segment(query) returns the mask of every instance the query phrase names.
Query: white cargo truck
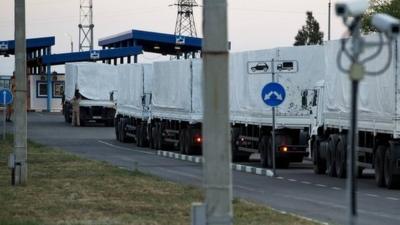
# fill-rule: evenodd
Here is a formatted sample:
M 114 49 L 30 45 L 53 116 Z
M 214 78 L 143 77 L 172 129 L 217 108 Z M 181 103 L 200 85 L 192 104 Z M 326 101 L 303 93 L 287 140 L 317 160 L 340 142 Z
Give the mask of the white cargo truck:
M 360 176 L 365 168 L 375 169 L 375 179 L 378 186 L 385 186 L 389 188 L 399 187 L 400 181 L 400 97 L 399 54 L 397 41 L 392 45 L 393 55 L 390 68 L 384 74 L 377 76 L 366 76 L 360 83 L 359 91 L 358 132 L 358 146 L 356 154 L 358 166 L 358 172 Z M 346 177 L 346 162 L 348 147 L 348 138 L 351 106 L 350 93 L 351 84 L 347 75 L 338 70 L 336 59 L 337 53 L 341 46 L 340 41 L 333 41 L 326 44 L 326 55 L 325 59 L 326 77 L 316 85 L 318 90 L 318 103 L 314 111 L 312 126 L 312 146 L 314 170 L 318 174 L 326 174 L 342 178 Z M 383 66 L 388 59 L 388 50 L 384 49 L 380 56 L 367 65 L 366 70 L 375 71 Z M 376 49 L 370 49 L 363 54 L 370 55 L 374 53 Z M 376 39 L 376 36 L 369 36 L 368 39 Z
M 232 155 L 234 161 L 245 160 L 253 153 L 260 153 L 261 163 L 263 167 L 272 167 L 272 116 L 272 108 L 263 103 L 262 94 L 262 89 L 268 83 L 272 82 L 272 72 L 275 72 L 275 81 L 281 84 L 286 90 L 286 98 L 282 104 L 276 108 L 276 146 L 275 151 L 277 166 L 282 167 L 288 167 L 290 162 L 302 162 L 304 157 L 308 155 L 307 149 L 310 129 L 310 114 L 312 106 L 316 104 L 317 91 L 313 89 L 315 83 L 324 77 L 324 64 L 317 62 L 324 58 L 324 50 L 322 46 L 309 46 L 303 47 L 278 48 L 269 50 L 252 51 L 231 54 L 230 63 L 230 108 L 232 127 Z M 255 70 L 260 65 L 264 65 L 259 71 Z
M 201 77 L 202 73 L 200 60 L 182 60 L 176 61 L 155 62 L 151 65 L 140 64 L 132 65 L 124 65 L 118 66 L 121 80 L 118 90 L 119 94 L 119 99 L 117 103 L 116 128 L 116 132 L 117 138 L 121 141 L 136 141 L 139 146 L 145 146 L 149 144 L 151 148 L 157 149 L 161 149 L 167 146 L 172 147 L 179 148 L 181 153 L 188 154 L 200 153 L 202 140 L 201 133 L 202 108 L 201 81 Z
M 86 62 L 88 63 L 76 63 L 66 64 L 65 69 L 66 73 L 65 84 L 65 101 L 63 107 L 65 121 L 70 123 L 72 120 L 72 106 L 71 102 L 77 91 L 81 95 L 80 108 L 80 121 L 82 126 L 90 122 L 99 122 L 104 123 L 108 126 L 112 126 L 114 121 L 115 111 L 115 102 L 110 97 L 117 87 L 118 72 L 116 67 L 112 65 Z
M 117 140 L 124 142 L 135 141 L 139 147 L 143 147 L 147 146 L 149 142 L 148 131 L 148 124 L 151 120 L 150 108 L 151 98 L 151 80 L 153 72 L 153 68 L 152 64 L 128 64 L 124 65 L 118 65 L 119 78 L 117 92 L 118 93 L 117 108 L 115 119 L 115 131 Z

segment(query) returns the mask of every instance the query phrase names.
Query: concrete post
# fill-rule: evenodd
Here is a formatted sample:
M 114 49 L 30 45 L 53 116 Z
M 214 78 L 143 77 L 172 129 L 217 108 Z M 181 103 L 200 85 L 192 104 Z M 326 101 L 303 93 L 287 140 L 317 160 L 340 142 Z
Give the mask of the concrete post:
M 28 170 L 27 165 L 27 104 L 26 106 L 27 89 L 26 56 L 25 15 L 25 0 L 15 0 L 15 39 L 16 43 L 15 50 L 16 92 L 15 101 L 15 126 L 14 149 L 16 160 L 16 165 L 14 177 L 16 185 L 25 185 L 27 182 L 27 174 Z
M 229 62 L 229 51 L 227 21 L 227 0 L 205 0 L 203 10 L 203 26 L 204 34 L 203 51 L 204 55 L 203 62 L 204 84 L 203 88 L 204 104 L 204 111 L 203 134 L 204 138 L 203 149 L 204 163 L 203 168 L 205 191 L 206 189 L 206 216 L 208 225 L 228 225 L 232 224 L 233 211 L 232 206 L 232 175 L 230 167 L 231 161 L 230 131 L 229 114 L 229 84 L 228 80 Z

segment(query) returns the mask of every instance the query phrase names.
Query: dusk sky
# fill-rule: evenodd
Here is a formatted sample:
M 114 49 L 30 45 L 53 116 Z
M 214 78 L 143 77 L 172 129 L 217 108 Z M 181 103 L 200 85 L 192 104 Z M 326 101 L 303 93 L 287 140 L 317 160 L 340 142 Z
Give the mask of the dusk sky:
M 280 46 L 291 46 L 298 31 L 305 23 L 306 11 L 312 11 L 320 24 L 321 28 L 325 35 L 324 39 L 327 40 L 328 22 L 328 0 L 228 0 L 229 20 L 229 38 L 232 43 L 232 51 L 240 51 L 272 48 Z M 94 7 L 95 41 L 96 47 L 98 39 L 133 29 L 139 29 L 158 32 L 174 33 L 177 7 L 170 6 L 176 0 L 93 0 Z M 27 38 L 50 36 L 56 36 L 56 45 L 53 49 L 54 53 L 68 52 L 70 48 L 70 36 L 72 36 L 76 52 L 78 44 L 79 0 L 26 0 L 27 6 Z M 0 0 L 0 40 L 14 39 L 14 0 Z M 339 39 L 346 29 L 342 25 L 340 18 L 336 17 L 332 8 L 332 39 Z M 13 58 L 0 57 L 0 74 L 11 74 L 13 70 Z M 198 33 L 201 37 L 202 14 L 201 7 L 195 9 L 195 16 Z M 161 56 L 148 54 L 140 57 L 141 61 L 161 60 Z M 335 0 L 331 3 L 334 8 Z M 199 5 L 203 3 L 198 0 Z

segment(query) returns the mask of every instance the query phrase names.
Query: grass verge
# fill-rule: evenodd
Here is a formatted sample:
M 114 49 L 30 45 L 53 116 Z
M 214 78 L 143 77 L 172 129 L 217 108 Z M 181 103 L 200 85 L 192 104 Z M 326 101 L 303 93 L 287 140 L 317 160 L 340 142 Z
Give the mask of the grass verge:
M 0 141 L 0 225 L 131 225 L 190 225 L 190 211 L 191 203 L 202 201 L 203 197 L 201 192 L 198 188 L 176 184 L 143 173 L 126 171 L 105 163 L 83 159 L 56 149 L 29 142 L 28 153 L 29 178 L 28 185 L 24 187 L 10 187 L 10 172 L 7 166 L 7 156 L 12 150 L 12 138 L 10 135 L 6 141 Z M 293 216 L 279 213 L 271 209 L 241 200 L 234 200 L 235 225 L 261 225 L 265 224 L 278 225 L 310 225 L 315 223 Z

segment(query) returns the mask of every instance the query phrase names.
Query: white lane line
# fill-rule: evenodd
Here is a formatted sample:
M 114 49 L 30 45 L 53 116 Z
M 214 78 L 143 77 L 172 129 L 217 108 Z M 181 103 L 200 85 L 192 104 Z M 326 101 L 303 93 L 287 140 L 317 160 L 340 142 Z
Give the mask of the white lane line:
M 242 189 L 246 191 L 252 192 L 252 193 L 256 192 L 260 192 L 258 190 L 251 188 L 249 188 L 244 186 L 238 185 L 234 185 L 234 187 L 236 187 L 240 189 Z
M 288 181 L 292 182 L 296 182 L 298 180 L 292 179 L 288 179 Z
M 366 193 L 365 195 L 367 196 L 376 198 L 379 197 L 378 195 Z
M 183 172 L 176 171 L 164 168 L 162 168 L 162 170 L 170 173 L 176 174 L 178 175 L 187 177 L 198 180 L 202 180 L 201 178 L 195 175 L 190 174 Z
M 336 187 L 332 187 L 333 190 L 342 190 L 342 188 Z
M 276 179 L 282 180 L 286 178 L 283 177 L 276 177 Z
M 151 155 L 155 155 L 155 153 L 154 152 L 150 152 L 138 150 L 124 147 L 115 145 L 112 144 L 104 141 L 98 140 L 99 143 L 106 145 L 110 147 L 115 148 L 119 150 L 127 151 L 132 152 L 139 152 L 145 154 Z
M 301 181 L 302 184 L 310 185 L 311 183 L 312 182 L 305 181 Z
M 328 187 L 326 185 L 320 184 L 316 184 L 316 186 L 321 187 Z
M 399 201 L 399 199 L 398 198 L 390 197 L 386 197 L 387 200 Z

